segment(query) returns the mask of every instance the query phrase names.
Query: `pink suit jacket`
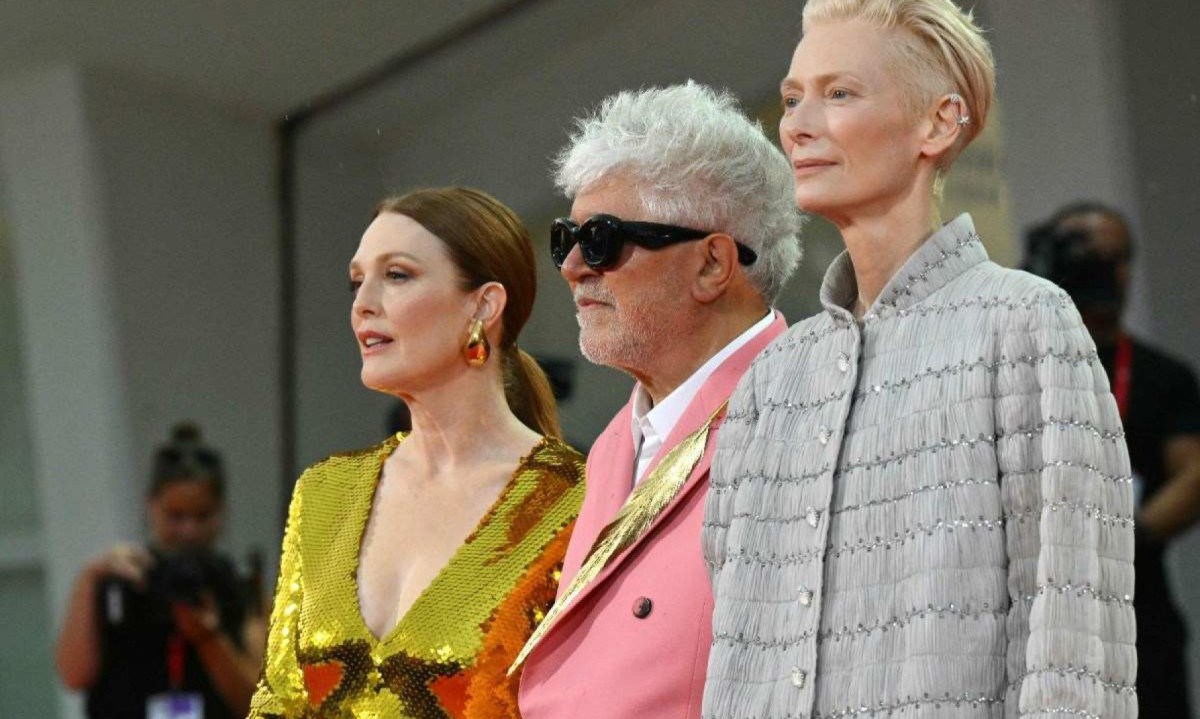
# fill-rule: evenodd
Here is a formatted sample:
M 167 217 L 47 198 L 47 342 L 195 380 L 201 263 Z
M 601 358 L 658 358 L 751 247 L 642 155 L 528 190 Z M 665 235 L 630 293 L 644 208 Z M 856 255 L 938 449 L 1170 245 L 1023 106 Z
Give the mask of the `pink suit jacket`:
M 567 609 L 525 661 L 518 700 L 523 719 L 699 718 L 711 638 L 712 591 L 699 542 L 716 431 L 709 435 L 705 453 L 681 489 L 639 540 L 615 557 Z M 564 561 L 560 594 L 577 572 L 599 533 L 616 515 L 632 490 L 635 455 L 631 433 L 632 401 L 621 410 L 597 440 L 587 459 L 586 494 Z M 728 398 L 755 356 L 787 327 L 778 311 L 770 325 L 722 363 L 699 390 L 649 467 L 651 472 L 667 451 L 695 430 Z

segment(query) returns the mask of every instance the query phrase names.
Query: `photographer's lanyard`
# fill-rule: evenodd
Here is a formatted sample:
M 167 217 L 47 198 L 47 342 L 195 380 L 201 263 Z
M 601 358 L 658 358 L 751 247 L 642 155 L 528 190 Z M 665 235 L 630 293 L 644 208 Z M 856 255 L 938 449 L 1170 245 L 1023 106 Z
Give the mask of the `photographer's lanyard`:
M 185 674 L 186 648 L 186 643 L 182 636 L 174 632 L 168 636 L 166 659 L 167 663 L 168 685 L 171 691 L 178 691 L 183 687 Z
M 176 631 L 168 636 L 166 659 L 169 689 L 165 692 L 149 696 L 146 703 L 146 719 L 204 719 L 204 702 L 202 694 L 195 692 L 183 692 L 187 645 L 185 639 Z
M 1118 338 L 1115 354 L 1113 374 L 1113 392 L 1120 417 L 1124 422 L 1127 417 L 1131 382 L 1132 366 L 1132 341 L 1122 332 Z

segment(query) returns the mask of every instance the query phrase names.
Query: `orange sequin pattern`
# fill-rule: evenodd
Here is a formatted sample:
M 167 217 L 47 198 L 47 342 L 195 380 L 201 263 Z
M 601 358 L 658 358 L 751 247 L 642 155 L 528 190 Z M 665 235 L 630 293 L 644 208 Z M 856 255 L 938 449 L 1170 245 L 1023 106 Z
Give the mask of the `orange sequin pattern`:
M 566 545 L 583 496 L 583 456 L 558 440 L 545 438 L 520 463 L 494 506 L 394 629 L 381 640 L 373 637 L 358 611 L 356 572 L 359 549 L 382 464 L 403 438 L 400 434 L 373 448 L 333 456 L 306 471 L 293 492 L 262 678 L 252 701 L 250 718 L 334 719 L 398 717 L 416 719 L 516 719 L 518 676 L 506 677 L 508 666 L 553 602 Z

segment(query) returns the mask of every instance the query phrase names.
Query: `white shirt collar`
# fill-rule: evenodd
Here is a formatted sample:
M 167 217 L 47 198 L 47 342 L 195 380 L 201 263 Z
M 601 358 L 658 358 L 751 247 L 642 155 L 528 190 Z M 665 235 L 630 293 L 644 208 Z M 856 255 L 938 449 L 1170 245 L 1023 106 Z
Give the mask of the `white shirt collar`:
M 634 446 L 638 449 L 634 476 L 635 484 L 640 481 L 665 440 L 671 433 L 696 394 L 713 373 L 723 362 L 771 325 L 775 316 L 774 310 L 769 310 L 767 315 L 734 339 L 709 359 L 657 405 L 653 404 L 652 398 L 640 383 L 635 386 L 632 407 L 631 429 Z

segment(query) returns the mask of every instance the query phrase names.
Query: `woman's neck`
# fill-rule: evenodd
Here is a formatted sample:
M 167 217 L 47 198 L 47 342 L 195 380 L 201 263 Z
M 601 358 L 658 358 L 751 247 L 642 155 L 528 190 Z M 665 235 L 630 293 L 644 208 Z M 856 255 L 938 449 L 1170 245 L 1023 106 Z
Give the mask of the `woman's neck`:
M 841 233 L 853 266 L 858 293 L 851 311 L 859 320 L 874 303 L 889 281 L 907 260 L 929 236 L 936 220 L 931 192 L 927 197 L 912 196 L 881 211 L 861 213 L 833 220 Z
M 407 460 L 425 468 L 430 476 L 459 473 L 461 469 L 486 462 L 520 456 L 538 440 L 538 433 L 522 424 L 509 409 L 500 379 L 496 374 L 498 369 L 491 371 L 466 370 L 452 380 L 404 397 L 412 416 L 412 431 L 402 446 Z

